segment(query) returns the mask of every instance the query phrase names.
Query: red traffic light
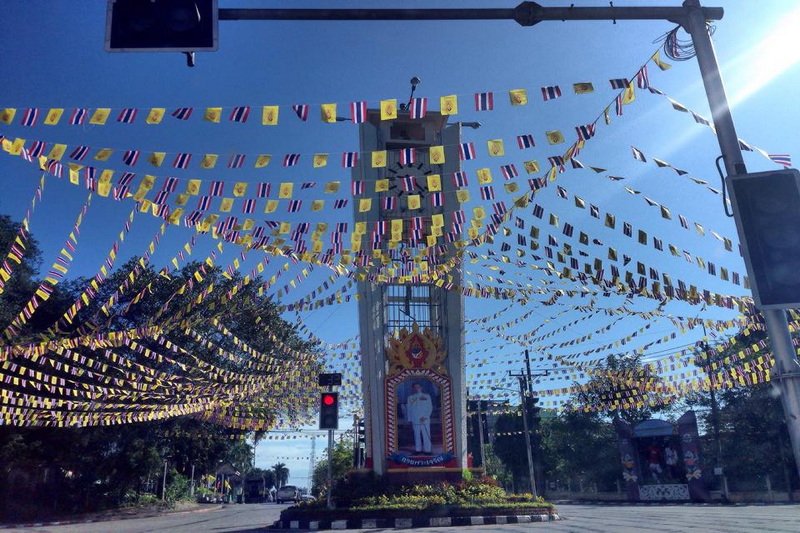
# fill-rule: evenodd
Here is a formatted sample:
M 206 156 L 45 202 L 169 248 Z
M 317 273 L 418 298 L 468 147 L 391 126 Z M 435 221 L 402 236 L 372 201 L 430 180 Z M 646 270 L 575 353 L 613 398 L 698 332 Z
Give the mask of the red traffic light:
M 322 397 L 322 404 L 328 406 L 329 406 L 333 405 L 336 401 L 335 395 L 333 394 L 323 394 Z

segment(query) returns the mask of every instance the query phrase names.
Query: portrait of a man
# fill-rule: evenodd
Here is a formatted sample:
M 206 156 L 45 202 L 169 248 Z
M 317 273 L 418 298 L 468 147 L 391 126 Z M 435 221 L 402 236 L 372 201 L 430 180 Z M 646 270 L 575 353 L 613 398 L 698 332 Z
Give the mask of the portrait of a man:
M 404 382 L 398 391 L 398 402 L 401 412 L 401 417 L 398 428 L 400 448 L 414 455 L 434 455 L 441 452 L 441 426 L 438 388 L 429 380 L 424 378 L 413 378 Z

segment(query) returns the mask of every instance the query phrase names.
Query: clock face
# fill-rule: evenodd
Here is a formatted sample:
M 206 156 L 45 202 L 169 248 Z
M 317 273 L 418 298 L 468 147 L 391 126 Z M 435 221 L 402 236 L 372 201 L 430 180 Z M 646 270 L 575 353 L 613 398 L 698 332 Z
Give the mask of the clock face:
M 428 192 L 427 183 L 427 176 L 436 172 L 423 162 L 410 163 L 406 164 L 397 162 L 387 167 L 386 172 L 386 176 L 389 181 L 389 193 L 399 196 L 407 194 L 415 194 L 424 195 Z

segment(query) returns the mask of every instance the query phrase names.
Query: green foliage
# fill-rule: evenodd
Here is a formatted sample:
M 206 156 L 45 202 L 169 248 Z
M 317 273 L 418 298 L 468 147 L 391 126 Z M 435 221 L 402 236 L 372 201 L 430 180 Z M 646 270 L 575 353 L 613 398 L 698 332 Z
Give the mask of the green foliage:
M 348 473 L 353 468 L 354 456 L 354 444 L 351 436 L 346 436 L 334 444 L 332 458 L 332 478 L 334 486 L 333 496 L 338 498 L 340 490 L 346 490 L 342 486 Z M 327 449 L 326 450 L 326 457 L 315 464 L 312 476 L 312 494 L 318 495 L 327 493 L 327 470 L 328 466 Z

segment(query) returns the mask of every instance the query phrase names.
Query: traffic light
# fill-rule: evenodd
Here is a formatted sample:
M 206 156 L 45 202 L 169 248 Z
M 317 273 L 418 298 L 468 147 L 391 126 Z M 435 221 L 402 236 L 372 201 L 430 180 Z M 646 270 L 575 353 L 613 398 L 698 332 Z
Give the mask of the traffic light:
M 335 430 L 338 429 L 338 413 L 339 405 L 337 392 L 323 392 L 320 396 L 320 408 L 319 429 Z
M 777 171 L 754 173 L 727 177 L 727 187 L 730 193 L 746 266 L 756 306 L 762 309 L 778 309 L 800 307 L 800 173 L 796 168 Z
M 217 0 L 108 0 L 105 47 L 108 52 L 137 52 L 174 51 L 181 52 L 204 51 L 215 51 L 218 47 L 217 37 L 218 17 Z

